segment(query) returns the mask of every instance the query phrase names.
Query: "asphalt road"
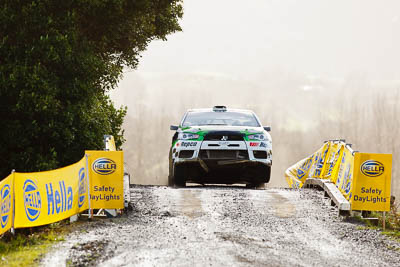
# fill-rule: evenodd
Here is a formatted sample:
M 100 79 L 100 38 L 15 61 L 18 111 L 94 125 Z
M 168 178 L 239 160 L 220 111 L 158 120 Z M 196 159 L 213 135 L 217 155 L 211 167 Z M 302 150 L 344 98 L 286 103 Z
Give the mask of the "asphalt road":
M 82 225 L 63 242 L 57 245 L 42 261 L 43 266 L 67 265 L 72 266 L 235 266 L 400 266 L 400 245 L 375 230 L 367 229 L 362 225 L 345 220 L 337 215 L 337 210 L 330 206 L 330 201 L 324 198 L 322 192 L 310 189 L 295 190 L 283 189 L 273 189 L 257 190 L 238 187 L 193 187 L 176 189 L 156 186 L 138 186 L 130 189 L 134 210 L 127 215 L 114 219 L 95 220 Z

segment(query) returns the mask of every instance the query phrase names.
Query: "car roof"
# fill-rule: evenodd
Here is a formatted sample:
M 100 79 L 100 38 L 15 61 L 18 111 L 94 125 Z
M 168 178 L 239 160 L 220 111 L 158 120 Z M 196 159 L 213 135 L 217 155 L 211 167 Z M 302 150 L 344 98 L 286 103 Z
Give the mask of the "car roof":
M 214 111 L 214 109 L 212 108 L 200 108 L 198 109 L 190 109 L 186 111 L 189 112 L 220 112 L 218 111 Z M 253 111 L 244 109 L 240 109 L 226 108 L 226 111 L 223 112 L 231 112 L 248 113 L 254 113 Z

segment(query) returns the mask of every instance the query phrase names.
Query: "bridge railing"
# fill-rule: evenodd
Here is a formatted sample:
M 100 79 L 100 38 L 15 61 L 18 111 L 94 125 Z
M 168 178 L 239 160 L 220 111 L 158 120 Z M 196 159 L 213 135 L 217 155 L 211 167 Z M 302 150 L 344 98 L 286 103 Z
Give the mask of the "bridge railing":
M 50 171 L 26 173 L 13 172 L 6 178 L 0 182 L 0 235 L 11 229 L 33 227 L 53 223 L 68 218 L 85 210 L 100 209 L 124 209 L 123 175 L 124 177 L 123 156 L 123 151 L 85 151 L 84 157 L 76 163 L 66 167 Z M 113 143 L 113 137 L 108 141 Z
M 391 187 L 391 178 L 392 154 L 361 153 L 352 149 L 351 144 L 347 144 L 344 139 L 326 141 L 321 148 L 311 155 L 288 168 L 284 174 L 290 188 L 301 188 L 305 185 L 312 183 L 319 184 L 333 184 L 344 198 L 349 202 L 352 210 L 386 211 L 390 211 Z M 325 187 L 326 188 L 332 188 L 331 185 Z

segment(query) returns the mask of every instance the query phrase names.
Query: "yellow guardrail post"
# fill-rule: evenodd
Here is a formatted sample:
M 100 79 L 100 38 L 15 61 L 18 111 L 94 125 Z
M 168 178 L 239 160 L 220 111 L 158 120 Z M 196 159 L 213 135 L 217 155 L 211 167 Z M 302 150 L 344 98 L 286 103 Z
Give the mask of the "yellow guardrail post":
M 88 217 L 91 218 L 93 217 L 93 215 L 91 207 L 91 203 L 90 182 L 89 171 L 88 158 L 89 156 L 86 152 L 85 154 L 86 176 L 87 182 L 87 186 L 88 204 Z
M 12 202 L 13 200 L 12 209 L 12 221 L 11 228 L 10 230 L 13 235 L 15 234 L 14 221 L 15 223 L 15 193 L 13 192 L 13 197 Z M 12 175 L 12 183 L 13 191 L 15 190 L 15 169 L 13 169 L 11 173 Z
M 4 234 L 4 233 L 9 231 L 14 235 L 14 225 L 13 227 L 14 213 L 15 209 L 14 208 L 15 195 L 14 190 L 14 170 L 9 175 L 0 182 L 0 235 Z

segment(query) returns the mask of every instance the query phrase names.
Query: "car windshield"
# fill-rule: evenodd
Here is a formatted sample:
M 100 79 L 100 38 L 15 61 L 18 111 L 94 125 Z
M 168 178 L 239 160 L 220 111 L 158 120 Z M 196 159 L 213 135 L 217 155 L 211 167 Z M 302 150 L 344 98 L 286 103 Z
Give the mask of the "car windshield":
M 250 113 L 240 112 L 232 112 L 226 111 L 228 112 L 189 112 L 186 117 L 182 125 L 184 127 L 191 126 L 214 125 L 242 126 L 256 127 L 260 126 L 257 120 L 254 115 Z

